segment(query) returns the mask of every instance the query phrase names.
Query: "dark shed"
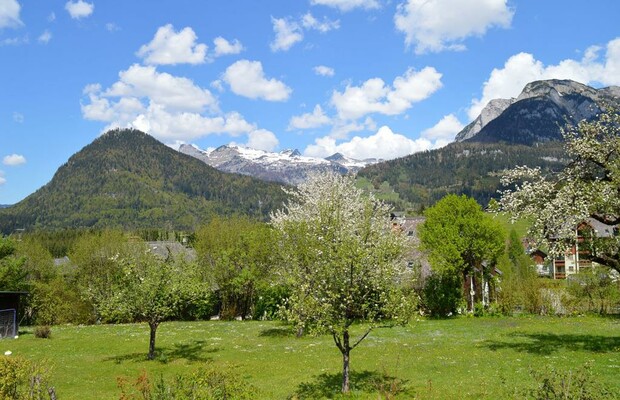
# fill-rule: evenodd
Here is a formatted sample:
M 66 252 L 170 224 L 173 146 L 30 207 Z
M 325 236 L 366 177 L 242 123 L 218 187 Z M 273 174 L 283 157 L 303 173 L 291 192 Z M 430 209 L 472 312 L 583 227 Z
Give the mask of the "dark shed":
M 0 291 L 0 338 L 13 337 L 17 335 L 19 329 L 17 315 L 19 309 L 20 297 L 27 294 L 27 292 L 17 291 Z

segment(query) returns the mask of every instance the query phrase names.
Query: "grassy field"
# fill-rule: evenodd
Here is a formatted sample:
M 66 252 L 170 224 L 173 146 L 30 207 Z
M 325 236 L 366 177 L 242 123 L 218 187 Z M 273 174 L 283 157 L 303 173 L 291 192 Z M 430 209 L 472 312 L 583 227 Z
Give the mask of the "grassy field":
M 522 398 L 521 389 L 534 384 L 529 370 L 565 370 L 578 368 L 589 361 L 598 380 L 620 393 L 620 319 L 591 317 L 556 318 L 552 317 L 487 317 L 414 321 L 409 326 L 375 330 L 351 355 L 353 398 L 376 399 L 380 387 L 398 379 L 406 390 L 396 398 L 439 399 L 483 399 Z M 158 358 L 147 362 L 148 330 L 146 325 L 54 326 L 51 339 L 36 339 L 29 328 L 24 328 L 19 338 L 0 340 L 0 355 L 7 351 L 32 359 L 48 359 L 53 366 L 52 382 L 60 399 L 112 399 L 120 397 L 115 378 L 121 376 L 136 378 L 143 369 L 153 377 L 171 377 L 196 368 L 203 363 L 234 364 L 237 373 L 258 389 L 262 399 L 284 399 L 296 393 L 301 398 L 326 398 L 339 397 L 341 356 L 329 336 L 295 338 L 286 327 L 276 322 L 208 322 L 164 322 L 158 330 Z

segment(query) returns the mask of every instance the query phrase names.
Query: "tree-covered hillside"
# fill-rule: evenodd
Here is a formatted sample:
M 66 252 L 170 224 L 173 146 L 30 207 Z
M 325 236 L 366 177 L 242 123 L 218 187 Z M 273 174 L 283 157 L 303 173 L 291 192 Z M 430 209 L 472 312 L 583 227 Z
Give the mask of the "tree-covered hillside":
M 476 199 L 481 205 L 486 206 L 491 198 L 497 197 L 497 191 L 500 187 L 499 178 L 495 173 L 517 165 L 540 166 L 548 170 L 560 169 L 565 162 L 562 142 L 551 142 L 534 147 L 496 143 L 461 142 L 463 143 L 453 143 L 443 148 L 419 153 L 366 167 L 357 174 L 359 178 L 369 180 L 376 189 L 387 184 L 398 194 L 402 204 L 413 208 L 428 207 L 449 193 L 465 194 Z
M 117 227 L 126 229 L 141 228 L 190 229 L 208 220 L 214 215 L 242 214 L 260 218 L 266 217 L 270 211 L 282 204 L 285 196 L 279 184 L 268 183 L 246 176 L 222 173 L 191 157 L 180 153 L 164 145 L 148 135 L 136 130 L 114 130 L 103 135 L 74 155 L 58 170 L 50 182 L 16 205 L 0 210 L 0 231 L 8 233 L 20 228 L 53 229 L 71 227 Z

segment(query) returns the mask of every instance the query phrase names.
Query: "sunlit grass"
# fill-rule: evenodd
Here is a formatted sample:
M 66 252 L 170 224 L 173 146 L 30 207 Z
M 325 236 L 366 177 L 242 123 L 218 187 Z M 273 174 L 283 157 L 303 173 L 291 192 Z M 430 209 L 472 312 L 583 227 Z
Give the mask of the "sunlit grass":
M 529 369 L 573 369 L 590 362 L 598 380 L 610 387 L 620 391 L 620 320 L 591 317 L 560 318 L 550 317 L 518 317 L 514 318 L 462 318 L 447 320 L 425 320 L 412 322 L 409 326 L 375 330 L 351 355 L 353 397 L 377 399 L 378 389 L 397 378 L 405 390 L 397 398 L 440 399 L 520 398 L 517 394 L 533 382 Z M 136 377 L 144 369 L 155 379 L 162 375 L 167 379 L 195 369 L 203 363 L 233 363 L 235 372 L 259 390 L 261 399 L 284 399 L 295 393 L 307 398 L 337 397 L 340 385 L 341 357 L 330 336 L 296 338 L 287 327 L 275 322 L 210 322 L 163 322 L 158 331 L 158 355 L 156 361 L 147 361 L 148 331 L 146 324 L 53 327 L 51 339 L 36 339 L 29 328 L 24 328 L 18 340 L 6 339 L 0 341 L 0 355 L 8 350 L 31 359 L 48 359 L 53 366 L 52 382 L 60 399 L 116 399 L 120 393 L 115 384 L 118 376 Z

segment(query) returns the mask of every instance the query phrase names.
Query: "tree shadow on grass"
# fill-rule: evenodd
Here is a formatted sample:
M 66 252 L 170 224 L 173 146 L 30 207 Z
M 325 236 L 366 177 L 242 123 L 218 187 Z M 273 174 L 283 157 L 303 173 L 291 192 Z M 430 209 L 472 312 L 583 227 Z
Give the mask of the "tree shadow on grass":
M 193 362 L 203 362 L 212 361 L 212 357 L 205 356 L 205 353 L 210 354 L 219 351 L 219 348 L 210 348 L 206 350 L 203 349 L 205 341 L 200 340 L 189 343 L 181 343 L 175 344 L 171 347 L 157 347 L 156 349 L 155 360 L 163 364 L 179 359 L 184 359 Z M 141 362 L 147 360 L 147 351 L 143 352 L 137 352 L 109 357 L 103 360 L 106 361 L 112 361 L 117 364 L 121 364 L 125 362 Z
M 495 341 L 488 341 L 484 344 L 491 350 L 512 349 L 521 352 L 525 352 L 540 355 L 549 355 L 559 350 L 564 349 L 574 351 L 586 351 L 597 353 L 616 352 L 620 350 L 620 337 L 612 337 L 596 335 L 562 334 L 538 333 L 529 333 L 515 332 L 508 335 L 518 340 L 509 342 Z
M 260 337 L 291 337 L 295 335 L 294 331 L 289 327 L 278 327 L 276 328 L 271 328 L 262 330 L 259 334 Z
M 403 380 L 386 374 L 366 370 L 359 372 L 351 372 L 350 379 L 351 392 L 377 393 L 379 395 L 384 395 L 389 394 L 393 396 L 397 394 L 407 397 L 413 398 L 413 394 L 406 386 L 407 380 Z M 342 373 L 325 373 L 315 377 L 312 381 L 299 384 L 298 388 L 290 398 L 297 399 L 329 399 L 341 397 L 342 377 Z

